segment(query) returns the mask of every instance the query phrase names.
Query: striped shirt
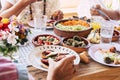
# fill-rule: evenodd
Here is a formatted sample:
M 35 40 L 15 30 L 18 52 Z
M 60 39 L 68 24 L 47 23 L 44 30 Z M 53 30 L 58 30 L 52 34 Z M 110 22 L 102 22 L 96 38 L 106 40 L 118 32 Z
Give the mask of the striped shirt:
M 28 73 L 26 67 L 25 68 L 22 64 L 16 63 L 11 62 L 9 59 L 2 57 L 0 57 L 0 80 L 28 80 Z

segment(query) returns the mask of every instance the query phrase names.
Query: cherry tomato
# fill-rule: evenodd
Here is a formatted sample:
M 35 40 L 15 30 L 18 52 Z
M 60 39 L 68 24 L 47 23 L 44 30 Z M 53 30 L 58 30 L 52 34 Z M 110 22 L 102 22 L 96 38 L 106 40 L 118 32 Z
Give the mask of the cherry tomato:
M 39 43 L 37 44 L 43 45 L 43 41 L 40 39 L 39 38 L 37 42 Z
M 45 43 L 45 45 L 51 45 L 51 42 L 47 41 L 43 43 Z

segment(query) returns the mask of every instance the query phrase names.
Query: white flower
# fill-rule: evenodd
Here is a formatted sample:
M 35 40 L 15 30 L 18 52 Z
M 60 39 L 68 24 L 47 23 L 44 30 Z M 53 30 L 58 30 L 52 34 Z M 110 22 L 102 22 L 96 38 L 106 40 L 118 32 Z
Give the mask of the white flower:
M 19 32 L 19 28 L 14 28 L 15 33 L 16 32 Z
M 11 24 L 9 24 L 8 27 L 10 30 L 11 32 L 13 29 L 13 28 Z
M 10 44 L 15 45 L 17 43 L 16 39 L 19 39 L 17 38 L 19 37 L 14 34 L 9 34 L 8 39 L 7 37 L 7 42 Z
M 9 34 L 9 32 L 1 31 L 2 35 L 2 39 L 7 39 L 7 38 Z
M 13 24 L 9 24 L 8 27 L 10 30 L 10 31 L 14 31 L 19 32 L 19 28 L 16 27 L 19 25 L 13 26 L 11 25 Z

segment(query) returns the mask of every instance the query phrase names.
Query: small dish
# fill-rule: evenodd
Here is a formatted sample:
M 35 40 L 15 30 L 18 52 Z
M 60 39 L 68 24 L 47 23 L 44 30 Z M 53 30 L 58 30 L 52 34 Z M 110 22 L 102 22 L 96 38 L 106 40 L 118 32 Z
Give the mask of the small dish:
M 40 34 L 42 35 L 38 35 L 32 39 L 32 44 L 33 42 L 34 46 L 38 47 L 37 46 L 50 45 L 59 45 L 60 43 L 60 39 L 57 37 L 53 35 L 47 34 Z
M 90 42 L 86 39 L 82 37 L 79 37 L 79 36 L 73 36 L 73 37 L 65 38 L 63 39 L 62 43 L 64 47 L 66 47 L 71 49 L 77 52 L 77 53 L 80 53 L 84 51 L 87 51 L 90 46 Z M 72 45 L 69 45 L 69 43 L 67 44 L 67 42 L 65 41 L 72 40 L 73 39 L 75 41 L 75 43 L 73 41 L 72 44 L 70 43 Z M 80 38 L 80 41 L 77 41 L 73 39 L 74 37 L 79 37 Z M 80 43 L 80 44 L 77 44 L 81 46 L 74 46 L 74 44 L 76 44 L 77 42 Z M 83 43 L 81 44 L 81 43 Z M 80 42 L 81 42 L 81 43 Z M 82 45 L 83 44 L 83 45 Z

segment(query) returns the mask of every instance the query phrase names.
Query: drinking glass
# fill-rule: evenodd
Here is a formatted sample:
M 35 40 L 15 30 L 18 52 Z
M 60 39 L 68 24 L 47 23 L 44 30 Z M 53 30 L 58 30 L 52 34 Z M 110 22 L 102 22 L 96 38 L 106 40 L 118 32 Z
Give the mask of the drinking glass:
M 46 28 L 47 16 L 45 15 L 35 14 L 34 19 L 34 24 L 35 30 L 37 30 L 41 31 L 46 30 Z
M 111 43 L 114 30 L 114 24 L 110 21 L 104 21 L 102 24 L 102 26 L 100 32 L 101 39 L 101 43 Z
M 34 25 L 35 31 L 39 32 L 38 31 L 40 32 L 46 30 L 46 28 L 47 16 L 42 14 L 42 11 L 40 7 L 42 6 L 39 4 L 42 4 L 42 1 L 41 0 L 39 1 L 37 0 L 35 3 L 34 8 L 35 8 L 34 12 L 35 10 L 34 15 L 34 19 L 33 17 L 34 23 Z

